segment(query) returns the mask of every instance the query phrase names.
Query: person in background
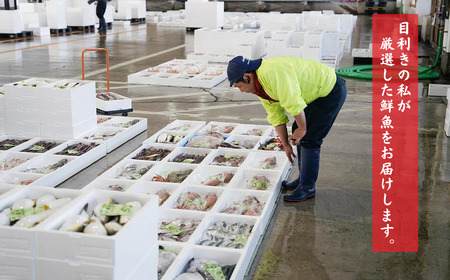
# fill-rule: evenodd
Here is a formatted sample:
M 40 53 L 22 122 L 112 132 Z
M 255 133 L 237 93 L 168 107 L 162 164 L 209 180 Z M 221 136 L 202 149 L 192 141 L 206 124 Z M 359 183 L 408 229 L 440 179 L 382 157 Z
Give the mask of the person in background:
M 108 2 L 112 0 L 88 0 L 88 4 L 92 4 L 93 2 L 97 2 L 96 10 L 96 14 L 99 19 L 99 24 L 98 31 L 100 35 L 105 35 L 107 27 L 106 26 L 106 22 L 104 16 L 106 9 L 107 5 L 107 1 Z
M 238 56 L 229 61 L 227 72 L 230 85 L 238 88 L 242 92 L 247 92 L 257 95 L 266 111 L 268 122 L 274 126 L 279 136 L 289 161 L 293 163 L 296 157 L 291 146 L 296 146 L 299 171 L 299 177 L 291 182 L 282 181 L 282 188 L 294 191 L 284 196 L 284 201 L 298 202 L 315 197 L 315 184 L 318 177 L 321 144 L 332 126 L 346 98 L 347 92 L 345 80 L 336 74 L 333 68 L 313 60 L 296 57 L 279 57 L 251 60 Z M 286 112 L 290 114 L 295 120 L 292 126 L 292 135 L 288 137 L 286 124 L 289 120 Z

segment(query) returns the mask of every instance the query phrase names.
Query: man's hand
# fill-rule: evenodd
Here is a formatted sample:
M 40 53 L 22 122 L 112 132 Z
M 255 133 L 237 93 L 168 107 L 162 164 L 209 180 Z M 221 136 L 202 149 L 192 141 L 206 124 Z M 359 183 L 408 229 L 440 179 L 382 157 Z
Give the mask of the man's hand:
M 296 156 L 293 151 L 292 146 L 288 144 L 289 145 L 285 145 L 284 148 L 286 155 L 291 164 L 293 164 L 296 157 Z

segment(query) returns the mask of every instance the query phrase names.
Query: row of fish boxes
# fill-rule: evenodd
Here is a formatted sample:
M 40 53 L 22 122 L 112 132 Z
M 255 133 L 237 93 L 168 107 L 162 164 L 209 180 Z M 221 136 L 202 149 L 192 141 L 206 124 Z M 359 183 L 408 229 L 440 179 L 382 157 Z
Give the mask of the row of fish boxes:
M 4 114 L 6 130 L 6 134 L 16 135 L 70 138 L 74 138 L 96 127 L 96 105 L 95 82 L 77 81 L 64 80 L 60 81 L 48 80 L 33 78 L 27 80 L 5 85 L 3 101 L 4 103 Z
M 45 279 L 54 280 L 65 279 L 69 280 L 90 279 L 132 280 L 151 279 L 157 279 L 157 262 L 158 258 L 157 233 L 157 220 L 153 214 L 157 212 L 158 198 L 154 196 L 94 190 L 84 192 L 79 190 L 61 189 L 54 189 L 46 187 L 18 187 L 8 191 L 6 187 L 0 186 L 0 211 L 10 208 L 18 201 L 22 199 L 40 199 L 45 206 L 42 214 L 26 216 L 22 213 L 38 210 L 19 210 L 13 213 L 15 218 L 20 219 L 14 226 L 0 226 L 0 234 L 2 242 L 0 249 L 0 270 L 4 279 L 37 280 Z M 74 221 L 69 225 L 75 229 L 82 223 L 73 218 L 78 215 L 87 207 L 86 211 L 90 216 L 96 207 L 100 208 L 102 204 L 111 199 L 117 204 L 114 209 L 118 209 L 119 213 L 128 213 L 123 211 L 124 204 L 136 201 L 143 207 L 132 208 L 132 216 L 123 217 L 129 219 L 116 234 L 107 236 L 59 230 L 66 221 Z M 31 209 L 32 205 L 26 204 L 22 201 L 17 207 Z M 57 200 L 43 202 L 49 194 L 54 196 Z M 30 228 L 38 221 L 44 219 L 34 227 Z M 114 213 L 99 212 L 108 215 Z

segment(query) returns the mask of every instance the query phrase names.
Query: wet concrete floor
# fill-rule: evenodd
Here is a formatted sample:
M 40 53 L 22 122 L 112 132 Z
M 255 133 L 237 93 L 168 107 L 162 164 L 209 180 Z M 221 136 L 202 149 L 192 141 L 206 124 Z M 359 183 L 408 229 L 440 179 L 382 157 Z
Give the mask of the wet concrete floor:
M 444 99 L 420 94 L 419 117 L 419 251 L 411 253 L 372 253 L 371 211 L 372 163 L 371 131 L 372 117 L 371 82 L 360 80 L 347 79 L 348 97 L 330 133 L 322 146 L 321 161 L 316 198 L 302 203 L 287 203 L 279 199 L 271 221 L 245 279 L 265 280 L 270 279 L 294 280 L 303 279 L 450 279 L 450 196 L 450 142 L 443 130 L 446 105 Z M 151 25 L 142 24 L 130 26 L 113 25 L 106 36 L 101 37 L 94 33 L 75 33 L 68 35 L 37 37 L 25 40 L 0 41 L 0 85 L 32 77 L 65 79 L 70 78 L 81 79 L 81 51 L 87 48 L 107 48 L 110 55 L 110 81 L 112 91 L 133 99 L 133 112 L 129 115 L 148 118 L 148 130 L 60 185 L 65 188 L 81 188 L 136 148 L 148 137 L 175 119 L 183 119 L 208 121 L 224 121 L 254 124 L 266 124 L 265 112 L 256 97 L 230 88 L 225 81 L 213 89 L 185 88 L 127 84 L 127 75 L 175 58 L 186 58 L 186 54 L 193 51 L 193 33 L 181 28 L 157 28 Z M 97 90 L 106 89 L 105 57 L 103 53 L 86 53 L 86 79 L 97 81 Z M 371 19 L 367 16 L 359 16 L 351 47 L 368 48 L 371 36 Z M 353 62 L 350 54 L 346 52 L 340 66 L 350 66 Z M 294 169 L 293 176 L 299 173 Z

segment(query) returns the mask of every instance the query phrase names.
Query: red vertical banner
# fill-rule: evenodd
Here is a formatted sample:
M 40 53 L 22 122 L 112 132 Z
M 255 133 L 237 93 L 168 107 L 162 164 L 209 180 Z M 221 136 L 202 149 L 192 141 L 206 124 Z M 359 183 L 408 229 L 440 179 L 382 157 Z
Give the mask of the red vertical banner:
M 418 252 L 418 246 L 418 15 L 411 15 L 373 14 L 372 21 L 373 76 L 372 141 L 372 247 L 374 252 Z

